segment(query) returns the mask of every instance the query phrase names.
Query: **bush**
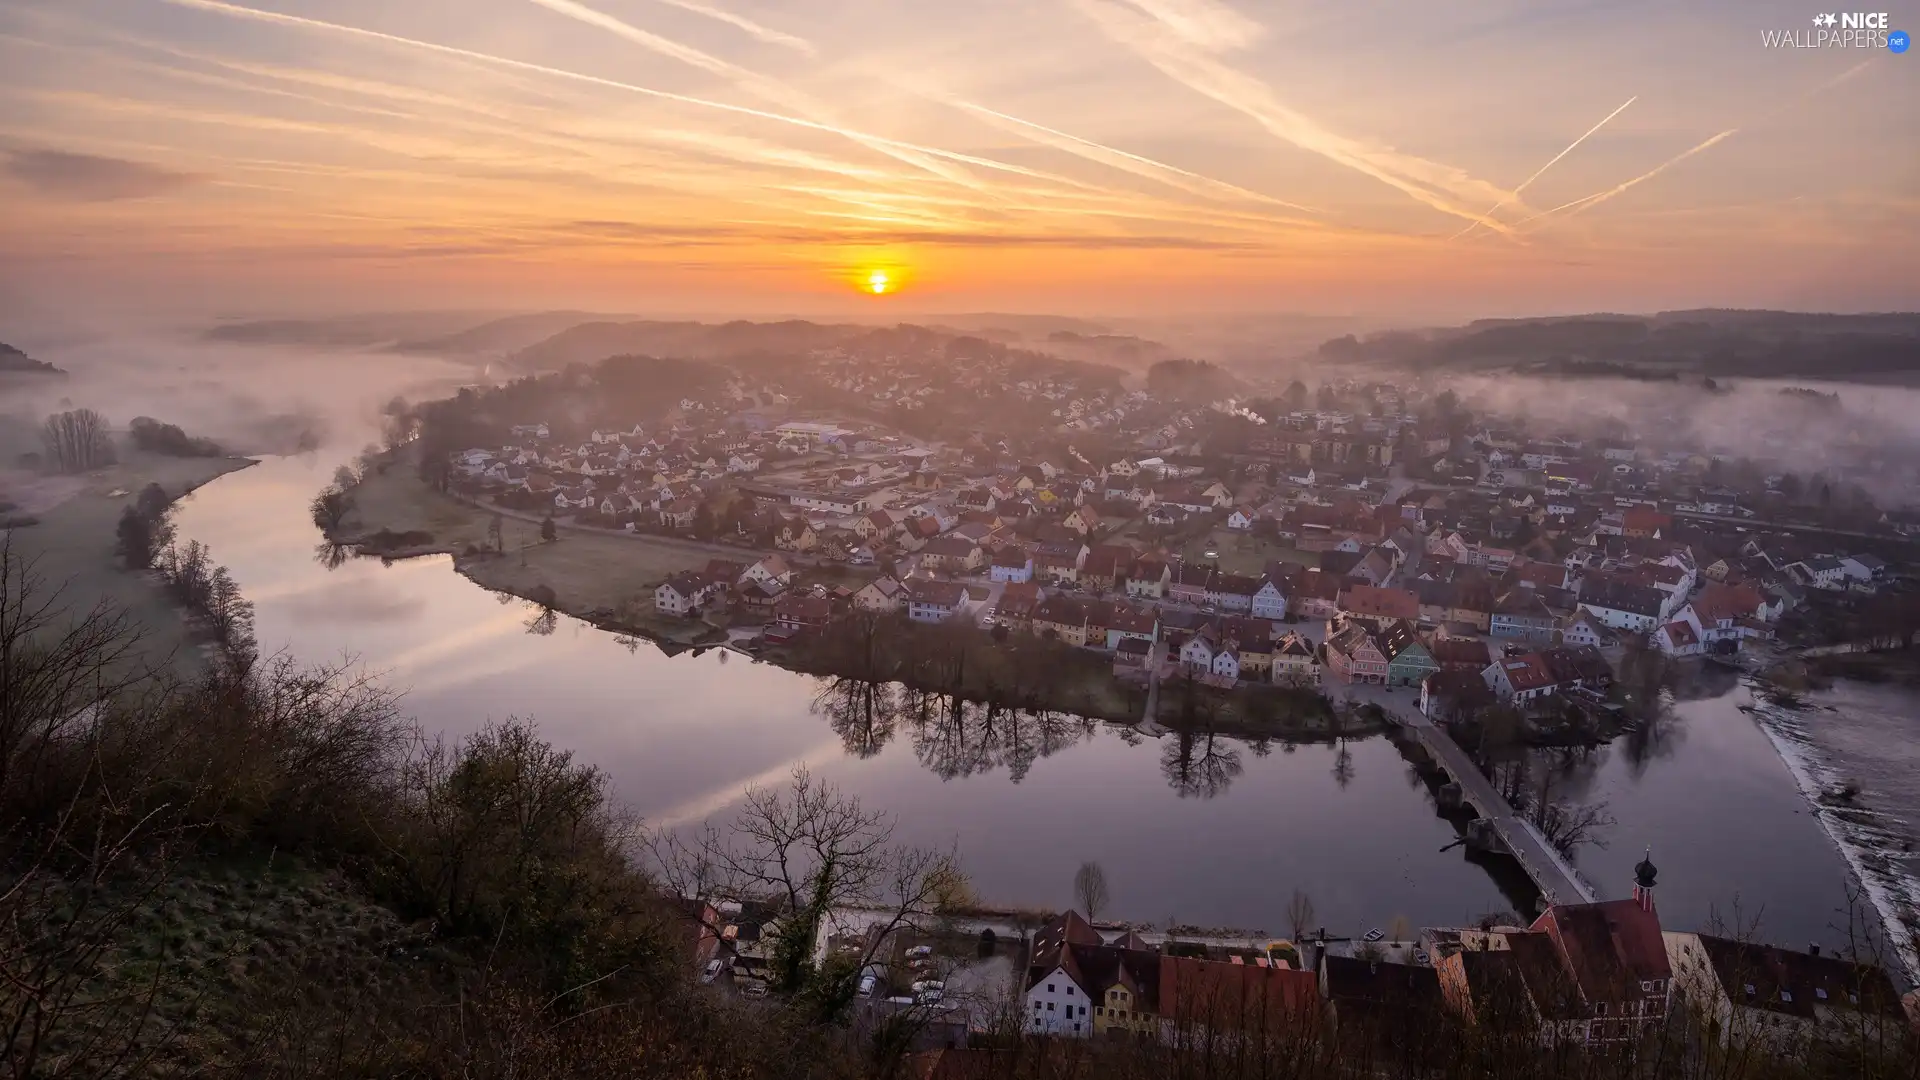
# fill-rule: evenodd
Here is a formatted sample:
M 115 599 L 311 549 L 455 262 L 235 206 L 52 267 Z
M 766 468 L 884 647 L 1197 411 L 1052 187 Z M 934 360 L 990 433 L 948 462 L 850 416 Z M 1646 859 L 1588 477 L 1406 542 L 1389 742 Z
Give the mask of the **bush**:
M 130 421 L 129 432 L 136 447 L 150 452 L 180 457 L 224 457 L 224 450 L 212 440 L 190 437 L 178 426 L 160 422 L 150 417 L 140 416 Z

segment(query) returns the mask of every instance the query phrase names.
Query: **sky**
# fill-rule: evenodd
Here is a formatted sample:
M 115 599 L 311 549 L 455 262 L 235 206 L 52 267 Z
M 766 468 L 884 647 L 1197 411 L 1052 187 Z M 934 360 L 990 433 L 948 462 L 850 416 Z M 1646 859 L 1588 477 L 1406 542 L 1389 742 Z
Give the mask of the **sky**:
M 1480 0 L 1464 5 L 1375 0 L 362 0 L 0 0 L 0 302 L 235 312 L 576 307 L 622 311 L 865 315 L 911 310 L 1143 315 L 1272 312 L 1458 316 L 1722 306 L 1851 311 L 1920 308 L 1920 54 L 1878 47 L 1767 48 L 1766 32 L 1818 33 L 1819 0 Z M 1890 27 L 1920 30 L 1918 6 L 1889 13 Z

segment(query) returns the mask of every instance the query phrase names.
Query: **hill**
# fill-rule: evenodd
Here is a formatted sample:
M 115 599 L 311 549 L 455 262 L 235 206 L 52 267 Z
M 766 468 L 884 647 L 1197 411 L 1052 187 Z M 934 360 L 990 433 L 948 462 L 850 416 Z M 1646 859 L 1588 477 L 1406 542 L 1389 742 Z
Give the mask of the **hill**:
M 12 372 L 61 375 L 66 373 L 51 363 L 35 360 L 22 351 L 0 341 L 0 372 Z
M 1196 402 L 1220 401 L 1238 396 L 1246 389 L 1243 383 L 1225 370 L 1207 361 L 1179 359 L 1155 363 L 1147 372 L 1147 386 L 1156 396 L 1166 399 Z
M 1707 309 L 1643 315 L 1596 314 L 1535 319 L 1481 320 L 1460 327 L 1381 333 L 1363 339 L 1350 335 L 1326 341 L 1317 349 L 1320 359 L 1331 362 L 1467 370 L 1505 369 L 1542 374 L 1694 374 L 1723 376 L 1884 378 L 1920 374 L 1920 314 L 1897 313 L 1851 315 Z
M 504 317 L 449 334 L 402 340 L 390 347 L 397 352 L 463 355 L 491 355 L 517 352 L 582 324 L 616 319 L 614 315 L 576 311 L 551 311 Z

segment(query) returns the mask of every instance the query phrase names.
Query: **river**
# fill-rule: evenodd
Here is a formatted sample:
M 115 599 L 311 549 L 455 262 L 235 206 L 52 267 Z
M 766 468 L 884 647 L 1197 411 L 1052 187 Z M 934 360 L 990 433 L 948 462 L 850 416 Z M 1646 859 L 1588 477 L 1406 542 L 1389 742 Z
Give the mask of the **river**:
M 180 535 L 207 543 L 255 602 L 261 646 L 315 663 L 350 657 L 406 691 L 405 707 L 431 730 L 457 738 L 495 718 L 534 717 L 545 736 L 606 771 L 618 798 L 658 826 L 727 814 L 748 784 L 778 784 L 799 763 L 898 817 L 898 836 L 916 843 L 957 847 L 979 893 L 990 903 L 1067 906 L 1075 867 L 1098 860 L 1111 882 L 1115 918 L 1282 931 L 1291 892 L 1304 889 L 1330 932 L 1357 933 L 1403 916 L 1416 925 L 1453 925 L 1524 904 L 1527 892 L 1509 867 L 1467 854 L 1424 783 L 1388 737 L 1265 747 L 1227 739 L 1151 739 L 1074 718 L 990 717 L 850 712 L 817 680 L 722 651 L 670 656 L 565 617 L 543 619 L 523 601 L 497 596 L 457 575 L 443 556 L 386 565 L 362 558 L 327 568 L 304 506 L 349 451 L 273 459 L 205 486 L 178 507 Z M 1848 869 L 1765 733 L 1740 710 L 1745 691 L 1728 682 L 1696 688 L 1652 734 L 1554 760 L 1557 796 L 1606 803 L 1615 822 L 1577 856 L 1585 874 L 1609 895 L 1624 895 L 1645 846 L 1662 868 L 1658 896 L 1665 922 L 1680 928 L 1758 919 L 1760 936 L 1785 944 L 1837 943 L 1846 918 Z

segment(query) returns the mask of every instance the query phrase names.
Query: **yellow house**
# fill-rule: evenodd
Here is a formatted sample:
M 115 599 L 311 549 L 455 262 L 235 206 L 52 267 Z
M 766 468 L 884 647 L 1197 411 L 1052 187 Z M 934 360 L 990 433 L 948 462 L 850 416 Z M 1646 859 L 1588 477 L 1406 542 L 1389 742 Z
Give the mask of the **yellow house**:
M 1128 934 L 1107 948 L 1111 967 L 1092 958 L 1081 967 L 1091 976 L 1096 974 L 1091 968 L 1103 968 L 1093 980 L 1097 985 L 1088 991 L 1094 996 L 1094 1031 L 1096 1035 L 1113 1034 L 1153 1035 L 1159 1032 L 1158 1001 L 1159 991 L 1158 956 L 1134 935 Z
M 807 552 L 814 550 L 819 542 L 817 534 L 804 519 L 788 519 L 781 522 L 776 540 L 776 547 L 784 550 Z
M 1034 610 L 1031 620 L 1031 627 L 1034 633 L 1044 635 L 1050 633 L 1059 640 L 1072 646 L 1084 646 L 1087 641 L 1087 621 L 1084 609 L 1077 601 L 1063 597 L 1051 597 L 1042 601 Z

